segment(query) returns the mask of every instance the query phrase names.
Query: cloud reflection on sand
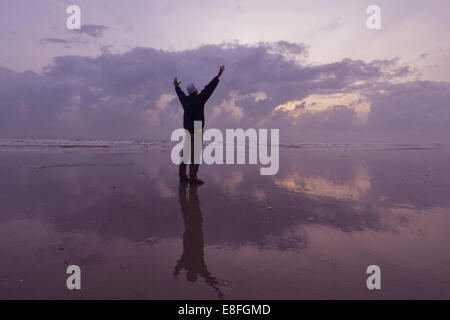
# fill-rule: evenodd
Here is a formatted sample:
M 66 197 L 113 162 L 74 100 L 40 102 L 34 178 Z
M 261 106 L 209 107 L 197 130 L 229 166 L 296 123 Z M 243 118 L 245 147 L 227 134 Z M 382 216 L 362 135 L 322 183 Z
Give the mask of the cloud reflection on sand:
M 366 169 L 362 167 L 357 167 L 355 170 L 355 175 L 354 180 L 346 183 L 340 183 L 318 176 L 302 176 L 296 171 L 293 172 L 288 176 L 284 178 L 280 178 L 274 177 L 273 180 L 276 185 L 287 190 L 287 191 L 311 195 L 321 197 L 328 197 L 342 200 L 349 199 L 359 200 L 370 191 L 370 177 Z
M 136 153 L 50 152 L 2 153 L 0 173 L 3 182 L 0 186 L 0 263 L 0 297 L 68 297 L 61 285 L 66 262 L 80 263 L 87 276 L 85 297 L 218 298 L 218 292 L 228 298 L 328 298 L 371 297 L 361 285 L 365 266 L 378 262 L 388 274 L 386 281 L 391 284 L 379 295 L 384 298 L 429 297 L 450 297 L 447 272 L 450 267 L 448 252 L 449 202 L 448 198 L 449 154 L 447 150 L 383 151 L 364 152 L 344 150 L 281 152 L 280 173 L 274 177 L 262 177 L 255 166 L 202 166 L 200 172 L 207 184 L 199 188 L 191 199 L 180 198 L 176 167 L 170 165 L 169 154 L 154 150 Z M 180 275 L 174 283 L 173 270 L 181 256 Z M 185 273 L 199 274 L 196 282 L 186 281 Z M 53 166 L 59 163 L 75 163 L 77 166 Z M 19 279 L 25 280 L 27 284 L 17 288 Z M 190 221 L 189 214 L 202 218 Z M 62 277 L 51 277 L 62 270 Z M 189 207 L 183 214 L 180 205 Z M 42 169 L 35 164 L 50 165 Z

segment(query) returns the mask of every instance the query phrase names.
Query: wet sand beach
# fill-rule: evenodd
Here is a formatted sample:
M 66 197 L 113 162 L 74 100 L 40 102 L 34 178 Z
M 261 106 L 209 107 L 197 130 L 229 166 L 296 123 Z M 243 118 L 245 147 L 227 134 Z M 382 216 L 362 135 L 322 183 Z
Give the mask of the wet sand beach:
M 395 146 L 315 145 L 281 146 L 280 151 L 280 170 L 276 176 L 260 176 L 258 166 L 241 165 L 201 166 L 199 176 L 207 182 L 198 188 L 178 184 L 177 168 L 170 160 L 170 147 L 168 143 L 70 142 L 3 141 L 0 146 L 0 299 L 334 299 L 450 299 L 450 148 L 446 146 Z M 82 271 L 82 291 L 69 291 L 66 287 L 66 267 L 79 264 Z M 370 265 L 380 265 L 382 290 L 368 290 L 366 268 Z

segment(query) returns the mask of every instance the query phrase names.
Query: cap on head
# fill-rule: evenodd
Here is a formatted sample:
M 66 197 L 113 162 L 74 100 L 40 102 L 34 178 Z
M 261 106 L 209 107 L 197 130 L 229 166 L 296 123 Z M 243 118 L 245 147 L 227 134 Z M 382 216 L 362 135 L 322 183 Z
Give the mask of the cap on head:
M 197 90 L 197 89 L 193 83 L 191 83 L 187 86 L 187 90 L 190 95 L 196 92 Z

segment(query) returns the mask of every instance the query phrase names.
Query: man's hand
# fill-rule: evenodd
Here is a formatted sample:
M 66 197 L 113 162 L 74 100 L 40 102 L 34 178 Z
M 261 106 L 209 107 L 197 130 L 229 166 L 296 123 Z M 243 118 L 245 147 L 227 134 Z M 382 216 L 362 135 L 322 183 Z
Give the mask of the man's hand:
M 178 87 L 179 86 L 181 82 L 178 81 L 176 77 L 175 76 L 173 83 L 175 87 Z
M 217 76 L 218 77 L 220 78 L 223 73 L 225 69 L 226 68 L 222 65 L 221 64 L 219 72 Z

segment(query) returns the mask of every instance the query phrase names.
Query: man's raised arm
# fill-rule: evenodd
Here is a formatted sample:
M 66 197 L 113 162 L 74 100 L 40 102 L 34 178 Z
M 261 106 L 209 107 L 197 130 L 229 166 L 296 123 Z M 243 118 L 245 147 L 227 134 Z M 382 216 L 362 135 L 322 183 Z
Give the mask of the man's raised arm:
M 210 97 L 219 83 L 219 79 L 225 69 L 224 66 L 220 66 L 220 68 L 219 72 L 216 77 L 214 77 L 210 83 L 201 91 L 200 95 L 201 95 L 204 102 L 206 102 Z
M 185 94 L 179 86 L 181 82 L 178 81 L 176 77 L 173 82 L 174 86 L 175 86 L 175 90 L 180 101 L 182 105 L 183 105 L 185 97 L 187 96 Z

